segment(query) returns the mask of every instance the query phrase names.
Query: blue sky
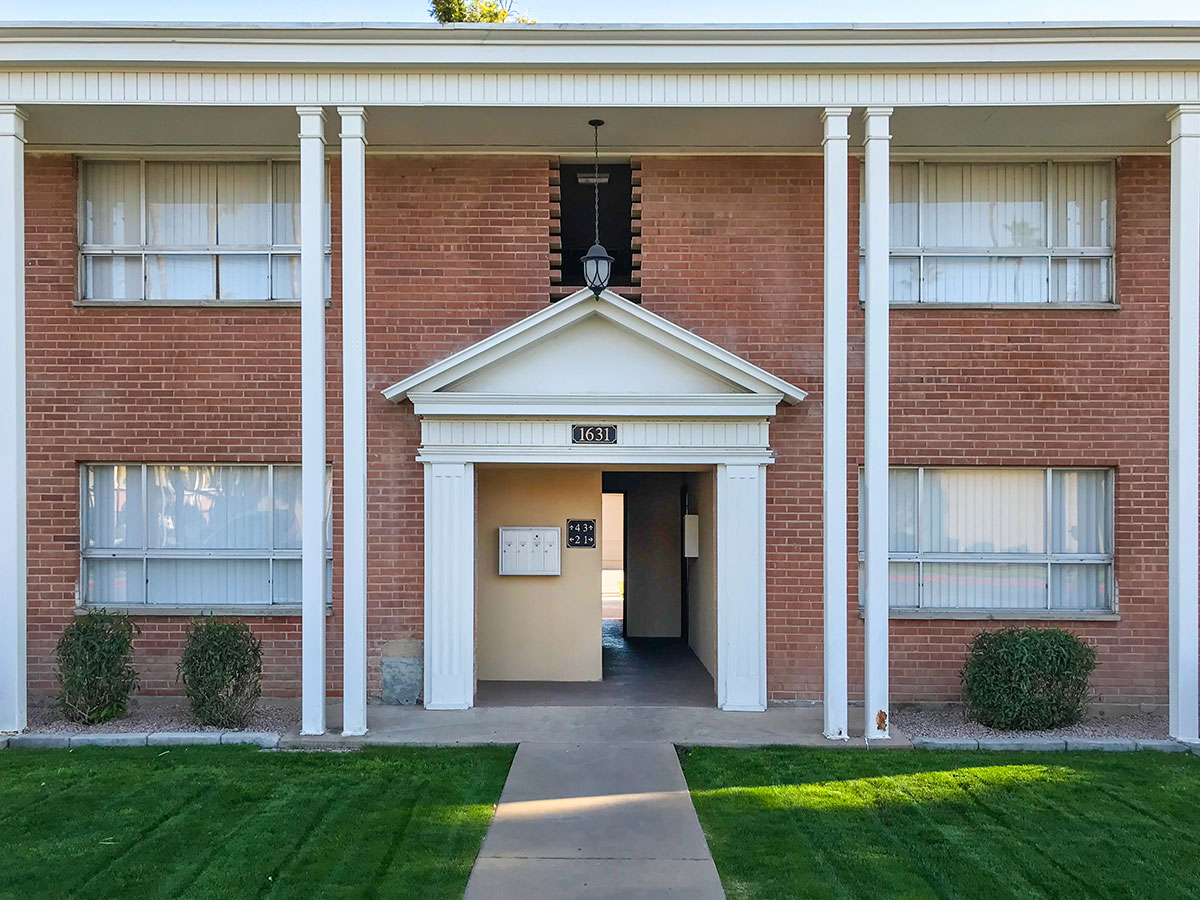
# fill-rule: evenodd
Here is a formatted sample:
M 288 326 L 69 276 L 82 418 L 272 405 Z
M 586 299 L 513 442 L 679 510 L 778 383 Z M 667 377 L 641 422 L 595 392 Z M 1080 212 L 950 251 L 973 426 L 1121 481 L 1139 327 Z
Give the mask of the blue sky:
M 517 0 L 517 8 L 543 23 L 574 22 L 612 23 L 847 22 L 1112 20 L 1200 20 L 1200 7 L 1195 0 L 1048 0 L 1006 0 L 1004 4 L 970 3 L 959 0 L 914 0 L 908 4 L 870 0 L 831 5 L 827 0 L 756 0 L 750 4 L 735 0 Z M 54 20 L 237 21 L 249 18 L 258 21 L 368 21 L 429 22 L 427 0 L 254 0 L 205 0 L 201 2 L 176 2 L 157 0 L 0 0 L 0 21 Z

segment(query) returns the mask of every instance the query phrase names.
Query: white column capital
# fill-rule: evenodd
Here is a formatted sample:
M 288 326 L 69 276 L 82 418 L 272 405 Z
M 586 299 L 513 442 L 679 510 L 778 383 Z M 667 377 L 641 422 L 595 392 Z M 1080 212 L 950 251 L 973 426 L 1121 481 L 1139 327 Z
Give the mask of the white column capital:
M 1166 116 L 1171 128 L 1170 142 L 1182 137 L 1200 137 L 1200 104 L 1193 105 L 1181 105 L 1172 109 Z
M 864 110 L 863 117 L 866 131 L 864 139 L 864 144 L 875 140 L 890 141 L 891 137 L 889 129 L 891 115 L 893 111 L 893 107 L 869 107 Z
M 338 106 L 337 111 L 341 119 L 341 128 L 339 136 L 343 141 L 357 139 L 366 142 L 365 128 L 368 116 L 364 106 Z
M 0 137 L 13 137 L 23 142 L 25 141 L 24 130 L 25 123 L 28 119 L 28 115 L 18 106 L 10 104 L 0 104 Z
M 849 131 L 848 120 L 852 111 L 850 107 L 825 107 L 821 113 L 821 120 L 824 124 L 824 131 L 823 142 L 838 140 L 849 141 Z
M 325 113 L 323 107 L 317 106 L 300 106 L 295 108 L 300 121 L 300 128 L 298 136 L 301 140 L 316 139 L 325 142 Z

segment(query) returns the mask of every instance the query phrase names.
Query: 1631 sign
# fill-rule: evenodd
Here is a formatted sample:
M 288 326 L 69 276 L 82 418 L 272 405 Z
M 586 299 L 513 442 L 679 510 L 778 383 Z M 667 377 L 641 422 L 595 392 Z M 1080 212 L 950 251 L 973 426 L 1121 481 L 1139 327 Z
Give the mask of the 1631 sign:
M 571 439 L 572 444 L 617 444 L 617 425 L 573 425 Z

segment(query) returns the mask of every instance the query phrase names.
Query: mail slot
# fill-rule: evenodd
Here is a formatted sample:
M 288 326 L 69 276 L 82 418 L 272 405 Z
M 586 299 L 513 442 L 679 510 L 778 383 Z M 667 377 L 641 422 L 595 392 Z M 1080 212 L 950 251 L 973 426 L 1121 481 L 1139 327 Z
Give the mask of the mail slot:
M 502 526 L 499 530 L 499 575 L 559 575 L 561 571 L 561 529 L 556 526 Z

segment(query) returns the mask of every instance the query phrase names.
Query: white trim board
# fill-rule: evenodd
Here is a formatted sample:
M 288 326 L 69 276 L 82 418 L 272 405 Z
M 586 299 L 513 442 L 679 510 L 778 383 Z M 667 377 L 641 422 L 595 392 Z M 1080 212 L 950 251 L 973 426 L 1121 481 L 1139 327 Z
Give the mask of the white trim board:
M 632 69 L 624 71 L 534 70 L 526 67 L 484 72 L 473 66 L 429 71 L 292 70 L 250 71 L 242 60 L 231 61 L 224 71 L 167 70 L 113 58 L 99 69 L 85 66 L 50 67 L 41 69 L 11 68 L 0 72 L 0 103 L 22 104 L 278 106 L 339 105 L 387 106 L 666 107 L 720 107 L 934 106 L 1179 104 L 1200 102 L 1200 73 L 1191 59 L 1186 65 L 1157 68 L 1121 63 L 1067 69 L 1037 65 L 1001 71 L 992 68 L 928 71 L 928 63 L 915 58 L 910 67 L 797 71 L 793 68 L 730 71 L 723 67 L 683 71 Z

